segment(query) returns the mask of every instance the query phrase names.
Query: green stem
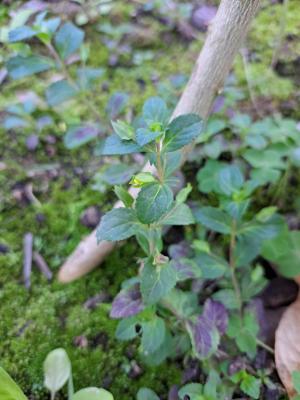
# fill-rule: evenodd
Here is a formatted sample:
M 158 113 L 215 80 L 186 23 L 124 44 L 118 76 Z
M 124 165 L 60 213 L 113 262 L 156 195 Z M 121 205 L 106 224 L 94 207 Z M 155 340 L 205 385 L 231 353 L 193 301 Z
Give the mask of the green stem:
M 241 316 L 242 318 L 242 300 L 241 293 L 238 281 L 236 275 L 236 267 L 234 253 L 236 245 L 236 221 L 234 220 L 232 224 L 230 240 L 229 257 L 229 262 L 231 273 L 231 278 L 233 287 L 235 292 L 236 298 L 238 304 L 239 310 Z
M 263 348 L 269 352 L 270 353 L 274 355 L 275 353 L 273 349 L 269 346 L 260 340 L 261 339 L 256 338 L 256 341 L 257 345 Z
M 163 183 L 164 177 L 164 169 L 161 160 L 161 142 L 160 142 L 156 144 L 157 158 L 157 170 L 158 178 L 161 183 Z

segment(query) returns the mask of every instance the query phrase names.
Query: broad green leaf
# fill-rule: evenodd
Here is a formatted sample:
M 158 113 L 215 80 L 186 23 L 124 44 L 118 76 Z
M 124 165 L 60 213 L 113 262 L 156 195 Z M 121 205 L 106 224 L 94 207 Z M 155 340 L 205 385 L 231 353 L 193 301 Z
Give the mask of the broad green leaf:
M 141 291 L 144 303 L 147 305 L 155 304 L 171 290 L 176 284 L 176 273 L 170 264 L 170 263 L 165 264 L 156 266 L 152 265 L 148 260 L 145 264 L 141 274 Z
M 136 329 L 136 325 L 138 324 L 138 320 L 134 315 L 133 317 L 125 318 L 120 321 L 117 327 L 116 332 L 116 338 L 119 340 L 125 341 L 126 340 L 130 340 L 134 338 L 138 335 L 138 333 Z
M 201 384 L 197 383 L 189 383 L 181 388 L 179 391 L 179 396 L 180 400 L 185 400 L 187 397 L 188 395 L 189 400 L 205 400 L 205 397 L 202 395 L 203 391 L 203 387 Z
M 291 278 L 300 275 L 300 231 L 285 231 L 278 236 L 270 240 L 264 241 L 261 254 L 265 258 L 275 264 L 280 274 L 286 277 Z
M 250 149 L 245 151 L 243 155 L 250 165 L 251 165 L 255 168 L 264 169 L 274 169 L 272 168 L 279 169 L 284 168 L 285 165 L 283 161 L 282 162 L 282 157 L 280 153 L 275 151 L 276 150 L 270 150 L 268 149 L 263 151 L 263 156 L 262 158 L 262 153 L 260 150 Z
M 169 116 L 169 112 L 167 108 L 166 103 L 161 98 L 157 97 L 151 97 L 144 103 L 143 110 L 143 116 L 146 122 L 149 126 L 154 123 L 158 123 L 164 125 L 167 123 Z
M 159 400 L 159 398 L 153 390 L 146 388 L 140 388 L 137 394 L 137 400 Z
M 188 183 L 188 185 L 184 188 L 179 191 L 179 192 L 176 196 L 176 203 L 179 204 L 184 203 L 187 199 L 188 196 L 192 190 L 192 187 L 190 183 Z
M 119 185 L 127 183 L 131 179 L 133 174 L 135 173 L 137 169 L 137 165 L 130 165 L 122 163 L 117 163 L 119 164 L 114 164 L 109 166 L 103 171 L 101 175 L 101 179 L 106 183 L 112 185 Z
M 293 372 L 292 373 L 292 379 L 293 385 L 297 393 L 300 394 L 300 371 L 295 371 Z
M 226 308 L 230 310 L 234 310 L 238 309 L 239 305 L 234 290 L 230 289 L 222 289 L 214 293 L 213 298 L 213 299 L 222 303 Z
M 97 144 L 95 151 L 95 155 L 99 156 L 102 155 L 122 155 L 140 152 L 143 151 L 141 147 L 133 141 L 129 140 L 121 140 L 118 135 L 114 134 L 108 137 Z
M 31 38 L 36 35 L 37 31 L 28 26 L 24 25 L 10 31 L 8 35 L 9 42 L 16 42 L 24 40 Z
M 115 121 L 111 121 L 111 123 L 115 133 L 119 136 L 121 140 L 132 140 L 134 137 L 134 131 L 131 125 L 123 121 L 119 120 Z
M 244 178 L 243 175 L 240 170 L 236 165 L 231 165 L 229 166 L 225 166 L 227 167 L 221 169 L 219 173 L 219 186 L 221 190 L 225 195 L 230 196 L 241 188 L 244 182 Z
M 157 138 L 162 135 L 163 132 L 159 130 L 158 131 L 154 131 L 144 128 L 138 128 L 136 132 L 136 141 L 140 146 L 144 146 L 149 143 L 153 141 Z
M 248 374 L 242 380 L 240 387 L 243 392 L 249 396 L 254 399 L 259 399 L 260 395 L 260 389 L 261 383 L 260 379 L 255 378 L 255 377 Z
M 70 22 L 66 22 L 58 31 L 55 36 L 54 40 L 55 46 L 57 50 L 62 58 L 64 60 L 72 54 L 77 50 L 78 50 L 82 43 L 84 39 L 84 33 L 81 29 L 77 28 L 74 24 Z
M 137 196 L 136 205 L 137 214 L 138 218 L 141 222 L 145 224 L 149 224 L 154 222 L 160 219 L 169 209 L 172 203 L 173 199 L 173 193 L 169 186 L 164 184 L 156 183 L 150 183 L 142 188 Z
M 114 400 L 114 399 L 111 393 L 104 389 L 99 389 L 95 387 L 88 387 L 90 388 L 85 388 L 80 390 L 73 395 L 72 400 Z
M 163 225 L 189 225 L 195 223 L 195 220 L 191 210 L 186 204 L 177 204 L 175 203 L 174 205 L 160 221 L 159 219 L 159 223 Z
M 68 100 L 69 100 L 77 94 L 78 94 L 78 90 L 74 87 L 65 79 L 52 83 L 46 90 L 46 97 L 47 103 L 51 106 L 56 106 Z
M 118 198 L 122 201 L 126 208 L 127 206 L 128 208 L 132 206 L 134 202 L 134 199 L 128 191 L 121 186 L 115 186 L 114 189 L 114 191 Z
M 98 242 L 102 240 L 111 241 L 118 241 L 126 239 L 136 234 L 138 230 L 138 222 L 135 211 L 131 209 L 125 208 L 118 208 L 112 210 L 106 214 L 102 217 L 100 223 L 97 228 L 96 236 Z
M 53 394 L 59 391 L 67 382 L 71 374 L 71 364 L 68 356 L 65 350 L 61 348 L 58 348 L 49 353 L 46 358 L 43 365 L 44 371 L 44 384 L 47 389 Z
M 166 331 L 165 339 L 164 341 L 158 349 L 154 352 L 146 355 L 141 352 L 142 359 L 144 363 L 150 366 L 156 366 L 160 364 L 164 361 L 165 361 L 168 356 L 174 355 L 174 341 L 168 329 Z
M 163 319 L 158 317 L 155 317 L 149 321 L 147 321 L 142 323 L 142 340 L 141 342 L 144 354 L 152 353 L 156 351 L 161 345 L 165 339 L 166 329 L 165 323 Z
M 279 170 L 275 169 L 268 168 L 266 169 L 259 168 L 257 169 L 252 169 L 252 171 L 250 171 L 250 175 L 253 180 L 257 182 L 261 185 L 264 185 L 268 183 L 276 183 L 280 177 L 281 176 L 281 172 Z
M 100 130 L 98 126 L 90 124 L 85 124 L 87 125 L 80 125 L 70 126 L 67 131 L 64 137 L 64 143 L 67 149 L 73 149 L 81 146 L 82 145 L 87 143 L 96 138 L 100 132 Z
M 33 56 L 24 57 L 19 55 L 8 60 L 7 64 L 7 68 L 9 76 L 13 79 L 19 79 L 41 72 L 46 71 L 53 67 L 53 62 L 47 58 L 40 56 L 31 55 Z
M 162 301 L 162 305 L 171 305 L 172 308 L 176 309 L 176 312 L 180 317 L 185 318 L 189 317 L 197 312 L 199 308 L 198 301 L 196 293 L 184 291 L 180 290 L 181 289 L 174 288 L 166 295 Z
M 217 208 L 211 207 L 203 207 L 194 211 L 194 216 L 196 221 L 204 226 L 209 229 L 221 233 L 226 234 L 230 234 L 232 222 L 230 216 Z
M 204 193 L 208 193 L 212 192 L 220 193 L 219 182 L 219 174 L 220 172 L 226 164 L 215 160 L 207 160 L 204 167 L 199 170 L 196 177 L 197 178 L 198 186 L 199 190 Z
M 251 239 L 251 238 L 262 241 L 274 238 L 280 234 L 284 227 L 284 221 L 282 217 L 278 214 L 274 214 L 264 223 L 254 220 L 245 223 L 241 225 L 238 229 L 237 233 L 239 236 L 242 235 L 246 237 Z
M 201 270 L 203 279 L 216 279 L 222 277 L 225 273 L 225 272 L 229 270 L 229 266 L 228 264 L 224 259 L 213 254 L 209 254 L 205 252 L 198 254 L 195 259 L 195 261 L 199 266 Z
M 93 83 L 101 77 L 104 73 L 104 69 L 102 68 L 90 68 L 84 67 L 86 68 L 80 68 L 76 71 L 78 79 L 77 81 L 81 89 L 82 89 L 86 90 L 91 88 Z
M 27 400 L 27 398 L 23 393 L 19 387 L 13 380 L 6 372 L 3 368 L 0 367 L 0 400 Z
M 203 126 L 203 122 L 198 115 L 194 114 L 185 114 L 187 115 L 182 115 L 176 118 L 168 125 L 164 140 L 163 147 L 166 152 L 172 152 L 178 150 L 186 145 L 190 143 L 199 136 L 202 130 Z

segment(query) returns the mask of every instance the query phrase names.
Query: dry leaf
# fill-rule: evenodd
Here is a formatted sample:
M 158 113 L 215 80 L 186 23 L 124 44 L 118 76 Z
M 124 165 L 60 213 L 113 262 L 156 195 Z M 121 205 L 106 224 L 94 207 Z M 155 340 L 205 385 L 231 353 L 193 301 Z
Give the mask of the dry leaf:
M 290 398 L 292 398 L 296 393 L 292 383 L 292 373 L 295 371 L 300 370 L 300 296 L 298 296 L 297 300 L 288 307 L 283 316 L 276 331 L 275 344 L 275 359 L 277 371 L 283 384 L 285 387 Z

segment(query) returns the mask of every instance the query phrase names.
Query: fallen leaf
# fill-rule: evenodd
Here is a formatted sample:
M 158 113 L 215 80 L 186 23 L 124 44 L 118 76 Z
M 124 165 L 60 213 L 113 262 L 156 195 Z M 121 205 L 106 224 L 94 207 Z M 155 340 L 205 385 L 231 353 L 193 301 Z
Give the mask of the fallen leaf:
M 300 370 L 300 334 L 299 336 L 300 328 L 300 295 L 295 302 L 289 306 L 283 315 L 276 332 L 275 341 L 275 359 L 277 371 L 283 384 L 285 387 L 290 398 L 291 398 L 297 394 L 292 382 L 292 372 Z

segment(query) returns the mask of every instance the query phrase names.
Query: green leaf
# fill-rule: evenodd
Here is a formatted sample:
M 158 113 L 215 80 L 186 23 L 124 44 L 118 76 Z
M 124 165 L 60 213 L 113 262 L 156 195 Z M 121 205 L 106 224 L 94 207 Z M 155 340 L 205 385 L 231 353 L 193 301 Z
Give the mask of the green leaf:
M 260 379 L 255 378 L 255 377 L 248 374 L 242 380 L 240 387 L 243 392 L 249 396 L 254 399 L 259 399 L 260 393 L 260 389 L 261 383 Z
M 272 239 L 263 242 L 262 251 L 261 253 L 263 257 L 275 264 L 280 274 L 288 278 L 292 278 L 296 276 L 300 275 L 300 231 L 285 231 L 278 236 Z
M 153 390 L 146 388 L 140 388 L 137 394 L 137 400 L 159 400 L 159 398 Z
M 297 393 L 300 394 L 300 371 L 295 371 L 293 372 L 292 373 L 292 379 L 293 385 Z
M 101 178 L 101 180 L 110 185 L 117 185 L 124 184 L 130 181 L 130 180 L 137 169 L 137 165 L 130 165 L 122 163 L 117 163 L 119 164 L 113 164 L 104 169 L 104 170 L 101 175 L 97 175 Z
M 64 137 L 64 142 L 65 146 L 69 149 L 73 149 L 78 147 L 89 142 L 97 137 L 100 131 L 99 127 L 95 125 L 89 124 L 85 124 L 87 125 L 80 125 L 70 126 L 67 131 Z
M 219 174 L 220 172 L 226 164 L 215 160 L 207 160 L 204 167 L 199 170 L 196 177 L 198 182 L 198 187 L 201 192 L 206 193 L 214 192 L 216 193 L 220 193 L 219 182 Z
M 285 165 L 283 161 L 282 162 L 282 157 L 280 153 L 275 151 L 276 150 L 270 150 L 268 149 L 263 151 L 263 156 L 262 158 L 262 153 L 260 150 L 250 149 L 245 151 L 243 155 L 250 165 L 251 165 L 255 168 L 264 169 L 274 169 L 272 168 L 279 169 L 284 168 Z
M 192 190 L 192 187 L 190 183 L 188 183 L 188 185 L 184 188 L 180 190 L 176 197 L 176 203 L 179 204 L 183 203 L 187 200 L 188 196 Z
M 187 115 L 182 115 L 174 119 L 168 126 L 163 145 L 163 149 L 167 152 L 172 152 L 178 150 L 186 145 L 190 143 L 199 136 L 202 130 L 203 126 L 203 122 L 198 115 L 194 114 L 185 114 Z
M 125 206 L 125 207 L 129 208 L 133 205 L 134 201 L 134 199 L 128 191 L 121 186 L 115 186 L 114 189 L 114 191 L 118 198 L 122 201 Z
M 202 272 L 202 277 L 205 279 L 216 279 L 222 277 L 225 273 L 225 272 L 229 270 L 229 266 L 227 262 L 222 258 L 215 255 L 203 252 L 203 253 L 198 254 L 195 259 L 195 262 L 199 265 Z
M 112 210 L 106 214 L 102 217 L 100 223 L 97 228 L 96 236 L 98 242 L 102 240 L 111 241 L 118 241 L 126 239 L 136 234 L 138 230 L 138 222 L 135 211 L 131 209 L 125 208 L 118 208 Z
M 27 400 L 27 398 L 23 393 L 19 387 L 6 372 L 3 368 L 0 367 L 0 399 L 3 400 Z
M 217 208 L 211 207 L 203 207 L 194 211 L 194 215 L 195 219 L 198 223 L 203 224 L 207 228 L 214 231 L 225 234 L 230 234 L 231 230 L 231 226 L 232 222 L 230 216 Z
M 239 228 L 237 232 L 238 235 L 242 235 L 248 238 L 257 240 L 262 241 L 274 238 L 280 234 L 284 227 L 284 221 L 282 217 L 278 214 L 274 214 L 264 223 L 255 220 L 242 224 Z
M 204 396 L 202 396 L 203 391 L 203 387 L 201 384 L 197 383 L 189 383 L 181 388 L 179 391 L 179 396 L 180 400 L 185 400 L 188 395 L 189 399 L 190 400 L 205 400 Z
M 136 205 L 137 214 L 138 218 L 141 222 L 145 224 L 149 224 L 154 222 L 160 219 L 169 209 L 172 203 L 173 199 L 173 193 L 169 186 L 164 184 L 156 183 L 150 183 L 142 188 L 137 196 Z
M 176 284 L 176 273 L 170 264 L 171 263 L 155 266 L 150 262 L 148 260 L 145 264 L 141 274 L 141 291 L 144 303 L 147 305 L 155 304 L 171 290 Z
M 154 123 L 158 123 L 164 125 L 168 122 L 169 114 L 166 104 L 161 98 L 157 97 L 151 97 L 144 103 L 143 110 L 143 116 L 147 124 L 150 125 Z
M 148 129 L 144 128 L 138 128 L 136 132 L 136 141 L 140 146 L 144 146 L 149 143 L 153 141 L 158 137 L 162 135 L 163 132 L 159 130 L 157 131 L 152 131 Z
M 134 338 L 138 335 L 138 333 L 136 329 L 136 325 L 138 324 L 138 320 L 134 315 L 133 317 L 125 318 L 120 321 L 117 327 L 116 332 L 116 338 L 119 340 L 125 341 L 126 340 L 130 340 Z
M 115 133 L 119 136 L 121 140 L 132 140 L 134 137 L 134 132 L 133 127 L 129 124 L 123 121 L 118 120 L 116 121 L 111 121 L 111 123 Z
M 61 348 L 59 348 L 50 352 L 47 356 L 44 362 L 44 386 L 53 394 L 59 391 L 67 382 L 71 374 L 71 364 L 68 356 L 65 350 Z
M 102 155 L 122 155 L 134 153 L 141 152 L 143 151 L 141 147 L 133 141 L 129 140 L 121 140 L 118 135 L 114 134 L 99 142 L 96 147 L 95 151 L 95 155 L 99 156 Z
M 111 393 L 104 389 L 99 389 L 95 387 L 89 387 L 80 390 L 76 392 L 72 398 L 72 400 L 114 400 L 114 399 Z
M 69 100 L 77 94 L 78 94 L 78 90 L 71 85 L 68 81 L 64 79 L 53 83 L 46 90 L 46 97 L 47 103 L 51 106 L 56 106 L 68 100 Z
M 199 309 L 198 304 L 198 299 L 196 293 L 184 291 L 180 290 L 181 289 L 174 288 L 165 296 L 162 302 L 162 305 L 171 305 L 173 309 L 176 309 L 176 314 L 183 318 L 187 318 L 196 313 Z
M 234 290 L 230 289 L 222 289 L 213 294 L 213 299 L 222 303 L 227 309 L 232 310 L 236 310 L 240 307 L 239 306 Z
M 225 166 L 227 167 L 221 169 L 219 173 L 219 186 L 221 190 L 225 195 L 230 196 L 237 191 L 243 186 L 244 180 L 243 174 L 241 172 L 239 168 L 235 165 L 231 165 L 229 166 Z
M 25 25 L 14 29 L 9 32 L 8 37 L 10 43 L 21 41 L 31 38 L 37 34 L 37 31 Z
M 167 329 L 164 342 L 161 345 L 155 352 L 146 355 L 142 353 L 141 352 L 142 360 L 145 364 L 146 364 L 150 366 L 156 366 L 160 364 L 164 361 L 165 361 L 167 357 L 174 354 L 174 342 L 173 338 L 168 329 Z
M 179 226 L 194 224 L 195 220 L 190 208 L 185 204 L 176 204 L 175 202 L 175 204 L 166 215 L 165 214 L 161 220 L 159 220 L 159 224 L 166 225 L 181 225 Z
M 66 22 L 58 31 L 55 36 L 54 40 L 55 46 L 57 50 L 62 58 L 64 60 L 72 54 L 77 50 L 78 50 L 82 43 L 84 39 L 84 33 L 81 29 L 77 28 L 74 24 L 70 22 Z
M 141 342 L 144 354 L 152 353 L 156 351 L 161 345 L 164 341 L 166 333 L 166 328 L 164 320 L 158 317 L 155 317 L 149 321 L 142 323 L 142 340 Z
M 8 60 L 7 64 L 7 68 L 9 76 L 13 79 L 19 79 L 38 73 L 46 71 L 53 67 L 53 62 L 45 57 L 32 55 L 27 57 L 20 56 L 18 55 Z

